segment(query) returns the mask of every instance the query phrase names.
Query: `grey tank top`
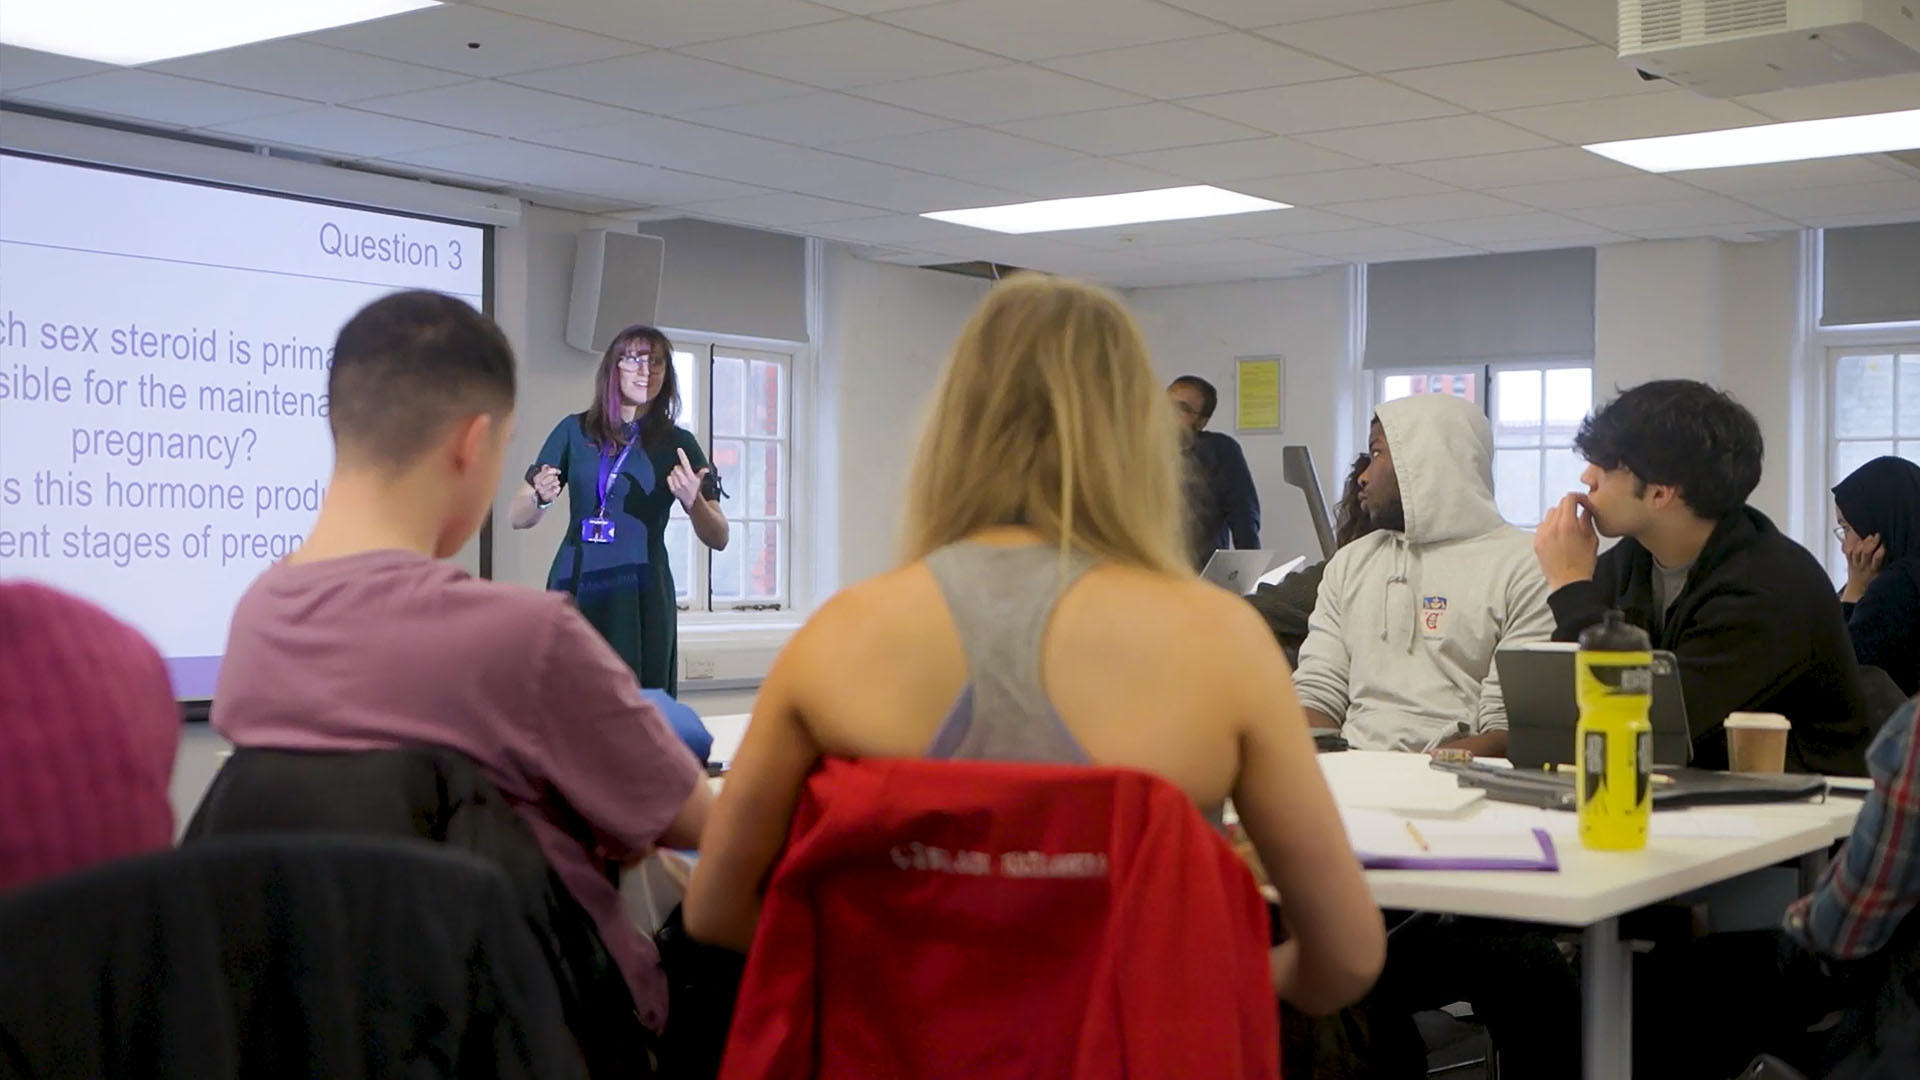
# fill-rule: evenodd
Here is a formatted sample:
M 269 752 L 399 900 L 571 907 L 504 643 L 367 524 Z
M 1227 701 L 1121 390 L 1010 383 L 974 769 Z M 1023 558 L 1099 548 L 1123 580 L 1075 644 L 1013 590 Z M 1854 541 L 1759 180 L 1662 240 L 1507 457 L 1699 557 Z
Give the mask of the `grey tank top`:
M 1041 671 L 1042 650 L 1051 617 L 1061 597 L 1095 564 L 1090 557 L 1045 546 L 998 547 L 961 542 L 933 552 L 925 561 L 941 590 L 960 639 L 968 669 L 968 681 L 927 751 L 928 758 L 1072 764 L 1090 764 L 1090 757 L 1064 725 L 1045 692 Z

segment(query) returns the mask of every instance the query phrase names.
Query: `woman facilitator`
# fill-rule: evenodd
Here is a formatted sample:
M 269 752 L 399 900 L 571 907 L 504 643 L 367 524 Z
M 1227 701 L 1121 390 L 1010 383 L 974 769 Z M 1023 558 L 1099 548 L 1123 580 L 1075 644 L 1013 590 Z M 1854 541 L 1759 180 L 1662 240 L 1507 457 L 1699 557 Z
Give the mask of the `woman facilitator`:
M 728 522 L 717 500 L 724 496 L 716 473 L 693 435 L 675 423 L 680 406 L 670 342 L 657 328 L 633 325 L 617 335 L 598 365 L 593 402 L 585 412 L 564 417 L 549 435 L 510 509 L 510 523 L 516 530 L 533 527 L 565 488 L 569 494 L 569 525 L 549 571 L 548 588 L 571 594 L 579 609 L 636 673 L 643 687 L 677 691 L 677 603 L 664 535 L 675 500 L 688 513 L 695 535 L 709 548 L 723 551 L 729 540 Z

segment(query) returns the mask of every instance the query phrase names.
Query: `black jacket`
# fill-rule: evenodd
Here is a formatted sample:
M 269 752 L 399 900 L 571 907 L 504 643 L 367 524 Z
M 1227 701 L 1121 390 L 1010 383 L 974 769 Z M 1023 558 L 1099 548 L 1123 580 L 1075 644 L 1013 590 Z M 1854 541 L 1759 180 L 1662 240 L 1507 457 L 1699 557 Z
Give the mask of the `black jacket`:
M 1203 568 L 1215 549 L 1231 548 L 1248 550 L 1259 549 L 1260 512 L 1259 499 L 1242 447 L 1232 438 L 1219 432 L 1196 432 L 1186 452 L 1189 535 L 1197 568 Z
M 37 1080 L 250 1080 L 257 1077 L 326 1080 L 473 1078 L 567 1080 L 584 1076 L 577 1049 L 562 1021 L 551 977 L 498 869 L 470 855 L 413 841 L 284 837 L 239 839 L 109 863 L 0 897 L 0 1076 Z
M 1865 776 L 1864 753 L 1875 725 L 1865 705 L 1853 649 L 1830 580 L 1812 555 L 1784 535 L 1760 512 L 1749 507 L 1723 518 L 1709 538 L 1659 632 L 1654 632 L 1653 556 L 1638 542 L 1626 538 L 1600 557 L 1594 579 L 1565 585 L 1548 598 L 1557 623 L 1556 640 L 1571 641 L 1612 607 L 1622 609 L 1628 621 L 1650 632 L 1656 648 L 1674 652 L 1678 660 L 1697 767 L 1723 769 L 1728 765 L 1724 721 L 1729 712 L 1779 712 L 1791 721 L 1788 770 Z
M 592 920 L 550 867 L 531 830 L 469 757 L 433 746 L 360 752 L 291 751 L 257 748 L 239 748 L 217 775 L 190 822 L 182 843 L 238 834 L 308 832 L 419 838 L 470 852 L 501 868 L 557 983 L 561 1007 L 595 1077 L 642 1075 L 653 1036 L 639 1021 L 629 989 L 607 951 Z

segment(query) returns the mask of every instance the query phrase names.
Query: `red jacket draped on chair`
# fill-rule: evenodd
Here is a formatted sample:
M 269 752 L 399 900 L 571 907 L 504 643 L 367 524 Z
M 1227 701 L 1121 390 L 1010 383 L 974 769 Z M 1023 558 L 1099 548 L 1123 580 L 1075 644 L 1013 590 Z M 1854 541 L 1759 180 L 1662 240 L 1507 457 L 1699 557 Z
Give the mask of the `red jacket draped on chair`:
M 1277 1011 L 1269 974 L 1267 914 L 1249 872 L 1181 791 L 1155 776 L 1119 769 L 915 760 L 857 762 L 829 759 L 803 788 L 787 849 L 771 879 L 732 1027 L 722 1080 L 1052 1077 L 1196 1080 L 1278 1077 Z

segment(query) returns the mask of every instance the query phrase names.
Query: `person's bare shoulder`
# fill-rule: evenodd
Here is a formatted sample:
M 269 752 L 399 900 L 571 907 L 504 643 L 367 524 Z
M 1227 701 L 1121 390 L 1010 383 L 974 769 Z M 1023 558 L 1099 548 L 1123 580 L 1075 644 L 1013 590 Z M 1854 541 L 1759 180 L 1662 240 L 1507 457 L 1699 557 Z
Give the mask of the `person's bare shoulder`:
M 1156 654 L 1173 659 L 1199 674 L 1256 661 L 1284 660 L 1262 618 L 1245 598 L 1199 579 L 1181 579 L 1134 568 L 1108 567 L 1096 571 L 1092 580 L 1100 587 L 1102 624 L 1114 627 Z
M 927 602 L 938 598 L 938 588 L 928 571 L 919 563 L 878 574 L 839 591 L 817 609 L 790 641 L 788 652 L 817 654 L 822 649 L 859 652 L 864 642 L 883 641 L 928 620 L 928 612 L 945 610 Z

